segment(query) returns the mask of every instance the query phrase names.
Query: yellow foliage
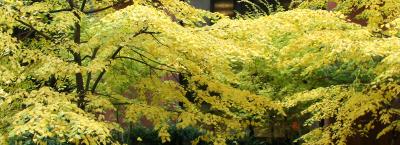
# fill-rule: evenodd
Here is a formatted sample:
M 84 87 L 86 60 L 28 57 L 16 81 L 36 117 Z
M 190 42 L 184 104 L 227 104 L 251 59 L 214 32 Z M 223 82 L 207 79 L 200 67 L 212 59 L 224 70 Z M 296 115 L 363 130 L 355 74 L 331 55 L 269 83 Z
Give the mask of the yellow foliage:
M 324 128 L 318 128 L 303 137 L 307 144 L 345 144 L 348 137 L 370 131 L 376 121 L 387 126 L 379 136 L 392 131 L 399 131 L 398 122 L 399 110 L 388 106 L 399 97 L 400 39 L 394 36 L 398 35 L 397 3 L 390 1 L 381 6 L 375 1 L 365 1 L 360 5 L 353 5 L 355 1 L 341 1 L 341 13 L 320 10 L 298 9 L 250 19 L 229 19 L 218 14 L 195 9 L 178 0 L 162 0 L 156 1 L 140 0 L 120 10 L 111 10 L 112 6 L 129 3 L 128 0 L 116 1 L 110 0 L 92 1 L 92 9 L 84 0 L 31 2 L 18 0 L 0 1 L 0 105 L 0 144 L 11 141 L 22 142 L 30 135 L 36 144 L 46 144 L 46 139 L 54 139 L 58 142 L 100 144 L 120 144 L 112 136 L 111 132 L 120 130 L 119 126 L 104 120 L 103 113 L 108 110 L 115 110 L 116 105 L 128 105 L 124 116 L 129 123 L 138 123 L 143 117 L 151 121 L 163 143 L 172 140 L 167 130 L 175 124 L 180 129 L 191 126 L 206 132 L 195 141 L 201 140 L 215 144 L 226 144 L 226 140 L 236 140 L 244 137 L 249 126 L 255 126 L 269 122 L 271 115 L 286 116 L 285 109 L 306 107 L 301 113 L 311 115 L 307 123 L 334 117 L 337 121 Z M 378 38 L 368 29 L 345 21 L 342 14 L 354 6 L 369 6 L 362 15 L 367 16 L 371 27 L 388 24 L 388 38 Z M 301 7 L 316 5 L 318 9 L 327 1 L 306 1 Z M 121 97 L 129 85 L 135 92 L 131 98 Z M 373 115 L 372 119 L 363 124 L 357 124 L 357 120 L 366 115 Z M 203 27 L 204 17 L 212 19 L 215 24 Z M 181 77 L 177 79 L 162 80 L 171 73 Z
M 391 25 L 392 21 L 399 18 L 400 10 L 400 0 L 296 0 L 292 2 L 292 6 L 297 6 L 301 8 L 322 9 L 326 9 L 328 5 L 327 2 L 335 2 L 337 5 L 334 10 L 340 12 L 344 14 L 354 14 L 356 19 L 362 19 L 368 21 L 368 26 L 371 30 L 376 31 L 386 30 L 384 27 Z M 391 34 L 390 32 L 385 34 Z

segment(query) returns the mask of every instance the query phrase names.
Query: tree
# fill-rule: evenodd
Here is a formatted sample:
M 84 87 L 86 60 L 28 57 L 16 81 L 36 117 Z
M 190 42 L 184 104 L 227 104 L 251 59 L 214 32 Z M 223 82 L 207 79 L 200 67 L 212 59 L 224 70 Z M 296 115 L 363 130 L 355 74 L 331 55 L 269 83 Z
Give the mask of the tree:
M 197 10 L 178 0 L 128 1 L 72 1 L 26 1 L 8 0 L 0 3 L 1 44 L 0 49 L 0 143 L 77 144 L 120 144 L 119 140 L 113 137 L 113 132 L 122 132 L 121 126 L 104 120 L 104 111 L 123 105 L 127 106 L 124 119 L 135 124 L 143 117 L 151 121 L 162 142 L 170 141 L 169 128 L 195 128 L 203 132 L 193 143 L 203 141 L 215 144 L 224 144 L 254 133 L 253 126 L 264 125 L 271 121 L 280 121 L 295 116 L 308 117 L 306 125 L 325 120 L 333 120 L 330 124 L 314 129 L 302 137 L 306 144 L 346 144 L 349 138 L 370 133 L 376 124 L 381 124 L 385 128 L 378 128 L 381 134 L 369 138 L 376 138 L 386 134 L 399 132 L 399 86 L 400 63 L 398 58 L 400 46 L 398 18 L 393 18 L 389 31 L 391 35 L 380 37 L 371 29 L 347 22 L 343 14 L 319 10 L 297 9 L 254 18 L 229 19 L 218 14 Z M 135 98 L 125 98 L 120 94 L 130 86 L 136 89 Z M 182 76 L 179 81 L 166 81 L 159 78 L 171 73 Z M 204 17 L 213 20 L 213 25 L 205 26 Z
M 398 71 L 399 33 L 398 24 L 391 22 L 396 29 L 389 30 L 393 35 L 382 37 L 375 35 L 375 31 L 359 25 L 346 22 L 345 16 L 340 13 L 329 12 L 320 10 L 301 10 L 297 9 L 288 12 L 278 13 L 271 16 L 258 19 L 253 23 L 243 21 L 234 24 L 234 28 L 252 27 L 244 31 L 228 31 L 233 27 L 226 27 L 226 36 L 235 36 L 243 42 L 254 40 L 251 47 L 269 48 L 266 52 L 267 57 L 255 59 L 253 64 L 243 65 L 241 88 L 281 101 L 284 105 L 288 119 L 297 117 L 308 118 L 304 125 L 310 126 L 316 122 L 323 122 L 328 119 L 328 124 L 318 127 L 301 138 L 306 144 L 347 144 L 352 138 L 360 136 L 364 139 L 378 139 L 387 134 L 394 138 L 387 144 L 396 144 L 395 139 L 399 131 L 399 113 L 399 88 Z M 263 37 L 268 43 L 255 40 Z M 240 37 L 242 33 L 253 36 L 251 37 Z M 277 118 L 277 121 L 284 121 L 284 118 Z M 379 134 L 372 134 L 376 130 Z M 323 3 L 325 1 L 315 1 Z
M 106 1 L 69 0 L 63 1 L 31 1 L 9 0 L 0 2 L 1 26 L 1 83 L 0 122 L 1 143 L 24 143 L 47 144 L 52 143 L 119 144 L 118 140 L 112 137 L 113 132 L 122 131 L 118 124 L 104 120 L 104 110 L 115 109 L 115 105 L 127 105 L 126 117 L 129 122 L 137 122 L 143 115 L 154 123 L 154 128 L 163 142 L 169 141 L 170 136 L 167 130 L 174 120 L 179 128 L 193 126 L 207 132 L 198 139 L 216 144 L 224 144 L 226 139 L 235 139 L 243 136 L 248 125 L 260 122 L 267 113 L 283 113 L 280 105 L 266 98 L 229 85 L 237 80 L 230 65 L 234 61 L 248 61 L 255 53 L 261 53 L 258 49 L 250 50 L 236 45 L 231 41 L 212 36 L 207 28 L 201 28 L 205 16 L 210 20 L 227 19 L 220 15 L 195 9 L 182 2 L 176 0 L 146 1 Z M 133 99 L 124 98 L 118 91 L 125 87 L 127 80 L 135 80 L 138 96 Z M 169 81 L 161 81 L 156 78 L 169 72 L 178 73 L 185 77 L 185 83 L 181 84 Z M 132 78 L 131 74 L 139 74 L 141 78 Z M 148 102 L 149 91 L 152 99 Z M 145 70 L 153 72 L 146 75 Z M 131 70 L 136 67 L 140 70 Z

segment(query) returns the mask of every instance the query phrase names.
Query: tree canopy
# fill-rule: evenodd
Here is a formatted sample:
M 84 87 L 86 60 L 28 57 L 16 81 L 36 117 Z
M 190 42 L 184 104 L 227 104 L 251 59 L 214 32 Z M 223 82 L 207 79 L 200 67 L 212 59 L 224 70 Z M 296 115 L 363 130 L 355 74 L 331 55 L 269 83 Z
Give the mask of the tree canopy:
M 105 119 L 105 111 L 114 110 L 121 105 L 126 106 L 124 117 L 126 121 L 134 124 L 140 122 L 143 117 L 151 121 L 154 129 L 163 143 L 170 141 L 171 135 L 167 130 L 173 126 L 180 128 L 193 127 L 203 132 L 193 143 L 204 142 L 215 144 L 226 144 L 228 140 L 237 140 L 247 135 L 250 127 L 262 125 L 280 117 L 304 116 L 308 118 L 305 125 L 310 125 L 314 122 L 333 118 L 334 122 L 324 127 L 315 128 L 300 139 L 306 144 L 346 144 L 349 137 L 369 133 L 377 123 L 385 126 L 374 139 L 393 131 L 400 132 L 399 108 L 400 78 L 400 20 L 396 1 L 385 1 L 383 5 L 369 1 L 361 4 L 369 8 L 364 14 L 370 25 L 366 27 L 347 22 L 345 14 L 357 1 L 343 1 L 336 12 L 302 8 L 311 7 L 313 1 L 299 2 L 299 8 L 266 16 L 229 18 L 219 14 L 196 9 L 179 0 L 67 0 L 63 1 L 45 0 L 5 0 L 0 3 L 0 144 L 28 143 L 39 144 L 63 143 L 68 144 L 123 144 L 113 135 L 124 130 L 120 124 Z M 123 96 L 125 91 L 134 88 L 134 97 Z M 166 76 L 179 77 L 175 79 L 162 79 Z M 385 29 L 376 30 L 381 24 Z M 372 116 L 367 119 L 362 119 L 367 115 Z M 315 1 L 320 4 L 328 1 Z

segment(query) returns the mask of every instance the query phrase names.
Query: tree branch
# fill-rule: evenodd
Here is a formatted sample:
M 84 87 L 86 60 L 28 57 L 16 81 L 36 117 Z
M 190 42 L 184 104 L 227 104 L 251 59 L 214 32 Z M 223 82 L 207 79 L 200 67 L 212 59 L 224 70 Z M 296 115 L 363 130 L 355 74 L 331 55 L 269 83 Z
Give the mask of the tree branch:
M 80 10 L 83 11 L 85 7 L 86 3 L 87 0 L 83 0 Z
M 142 57 L 143 57 L 148 60 L 155 63 L 160 65 L 165 66 L 171 69 L 176 69 L 166 64 L 162 63 L 159 62 L 152 59 L 150 59 L 150 58 L 135 50 L 131 49 L 131 50 Z
M 44 37 L 44 38 L 48 40 L 52 40 L 53 39 L 49 36 L 38 30 L 31 25 L 21 20 L 17 19 L 15 20 L 17 21 L 24 25 L 28 27 L 39 34 L 40 35 Z
M 66 9 L 52 10 L 48 12 L 50 13 L 54 13 L 67 11 L 71 11 L 73 9 L 69 8 L 64 8 Z
M 114 105 L 119 106 L 126 105 L 130 105 L 134 103 L 130 103 L 126 102 L 127 103 L 111 103 Z
M 24 40 L 29 37 L 31 34 L 33 34 L 33 32 L 35 32 L 34 30 L 29 31 L 25 33 L 21 33 L 20 35 L 17 36 L 17 39 L 19 38 L 20 40 Z M 24 36 L 22 37 L 23 34 Z M 25 35 L 24 34 L 25 34 Z M 21 37 L 22 37 L 22 38 Z
M 102 71 L 97 78 L 94 83 L 92 87 L 91 92 L 94 93 L 96 89 L 98 84 L 102 78 L 106 71 L 107 70 L 102 70 Z M 111 56 L 111 60 L 114 59 L 115 59 L 116 55 L 121 51 L 123 47 L 119 47 Z
M 92 87 L 91 91 L 93 94 L 96 90 L 98 84 L 102 78 L 106 71 L 104 70 L 101 72 L 100 73 L 94 83 Z
M 158 33 L 150 33 L 151 36 L 160 44 L 168 48 L 170 48 L 168 45 L 164 44 L 163 43 L 159 41 L 160 40 L 153 35 Z
M 86 89 L 85 87 L 86 91 L 89 91 L 90 87 L 90 85 L 92 74 L 93 73 L 89 72 L 87 74 Z M 96 58 L 97 53 L 100 48 L 101 47 L 98 47 L 94 48 L 94 49 L 92 53 L 92 56 L 90 56 L 91 61 L 92 60 Z
M 83 77 L 82 73 L 76 73 L 75 75 L 77 88 L 78 98 L 77 104 L 79 108 L 83 109 L 84 111 L 86 103 L 85 100 L 85 93 Z M 74 37 L 74 43 L 79 44 L 80 42 L 81 33 L 80 22 L 78 21 L 79 22 L 75 22 Z M 74 58 L 74 62 L 78 64 L 80 66 L 82 65 L 82 61 L 81 54 L 78 52 L 74 52 L 71 50 L 70 50 L 72 53 Z M 67 0 L 68 3 L 71 9 L 74 9 L 75 5 L 73 1 L 74 0 Z M 79 20 L 81 19 L 78 13 L 77 12 L 73 12 L 74 16 L 78 18 Z
M 78 100 L 78 107 L 82 109 L 86 108 L 85 107 L 85 99 L 84 101 L 85 95 L 85 91 L 84 86 L 83 77 L 82 73 L 76 73 L 75 75 L 76 79 L 77 89 L 79 99 Z M 74 62 L 75 62 L 80 66 L 82 65 L 81 61 L 81 57 L 79 53 L 74 53 Z
M 150 68 L 158 70 L 163 70 L 176 73 L 180 73 L 178 71 L 174 70 L 165 69 L 156 67 L 151 65 L 148 63 L 144 61 L 140 60 L 130 57 L 123 56 L 120 56 L 115 58 L 116 59 L 127 59 L 135 61 L 143 64 L 150 67 Z
M 105 6 L 107 7 L 92 10 L 87 11 L 83 11 L 83 13 L 88 14 L 100 12 L 108 9 L 113 7 L 115 5 L 111 5 L 109 6 Z
M 90 58 L 90 56 L 89 55 L 85 55 L 82 59 L 83 62 L 85 59 Z
M 71 9 L 74 9 L 75 6 L 74 5 L 73 0 L 67 0 L 68 4 L 70 5 Z
M 129 0 L 127 1 L 123 0 L 123 1 L 118 2 L 108 6 L 101 8 L 88 11 L 83 11 L 82 9 L 83 13 L 88 14 L 100 12 L 106 10 L 110 8 L 115 7 L 122 5 L 128 4 L 129 5 L 132 1 L 133 0 Z
M 96 89 L 98 84 L 102 78 L 106 71 L 107 70 L 103 70 L 99 75 L 95 81 L 92 87 L 91 92 L 94 93 Z M 123 48 L 122 46 L 118 48 L 110 57 L 111 60 L 115 59 L 118 54 L 122 49 Z M 145 31 L 149 28 L 146 27 L 143 27 L 140 31 L 134 34 L 133 37 L 135 37 L 141 34 L 146 33 L 148 33 Z

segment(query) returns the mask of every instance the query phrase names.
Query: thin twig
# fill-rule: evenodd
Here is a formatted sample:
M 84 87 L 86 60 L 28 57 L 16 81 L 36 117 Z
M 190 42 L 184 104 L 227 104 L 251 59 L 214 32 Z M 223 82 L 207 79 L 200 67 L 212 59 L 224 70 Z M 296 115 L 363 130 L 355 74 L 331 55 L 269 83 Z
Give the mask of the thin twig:
M 168 48 L 170 48 L 168 45 L 164 44 L 160 41 L 158 41 L 160 40 L 153 35 L 155 34 L 150 34 L 157 42 L 164 46 Z
M 71 11 L 73 9 L 69 8 L 64 8 L 66 9 L 52 10 L 48 12 L 50 13 L 54 13 L 67 11 Z
M 111 5 L 103 8 L 95 9 L 87 11 L 85 11 L 82 13 L 89 14 L 100 12 L 108 9 L 113 7 L 115 5 Z
M 149 64 L 144 61 L 140 60 L 130 57 L 123 56 L 119 56 L 115 58 L 118 59 L 127 59 L 135 61 L 143 64 L 153 69 L 162 70 L 168 71 L 171 72 L 179 73 L 178 71 L 174 70 L 165 69 L 156 67 Z
M 142 57 L 143 57 L 150 61 L 160 65 L 165 66 L 171 69 L 176 69 L 168 65 L 154 60 L 144 55 L 139 52 L 136 51 L 132 49 L 131 50 Z

